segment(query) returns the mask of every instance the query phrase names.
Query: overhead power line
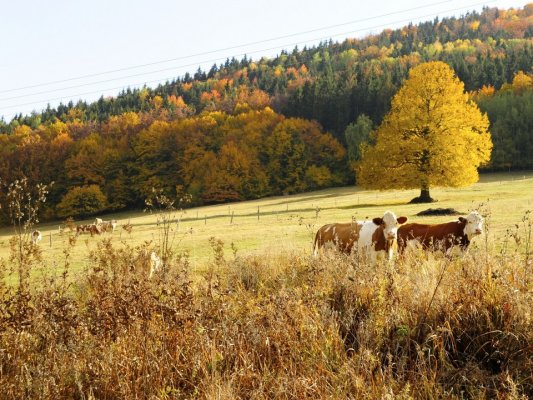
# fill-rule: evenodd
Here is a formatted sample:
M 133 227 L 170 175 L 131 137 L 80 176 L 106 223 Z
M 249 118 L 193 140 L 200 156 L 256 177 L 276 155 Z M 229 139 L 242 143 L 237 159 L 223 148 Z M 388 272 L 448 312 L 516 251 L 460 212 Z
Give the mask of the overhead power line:
M 392 12 L 342 23 L 300 32 L 285 35 L 257 41 L 228 47 L 220 49 L 207 51 L 180 57 L 179 57 L 131 66 L 90 74 L 32 85 L 4 90 L 0 90 L 0 93 L 5 93 L 18 91 L 33 88 L 45 86 L 93 77 L 119 72 L 135 69 L 176 61 L 192 58 L 235 49 L 269 42 L 279 40 L 310 33 L 331 29 L 356 23 L 359 23 L 388 16 L 394 15 L 451 2 L 454 0 L 445 0 L 437 2 L 415 7 L 409 9 Z
M 334 35 L 312 39 L 307 39 L 301 42 L 296 42 L 289 44 L 237 54 L 228 57 L 226 56 L 215 59 L 206 60 L 183 65 L 166 68 L 158 70 L 109 79 L 57 89 L 7 98 L 0 99 L 0 101 L 11 99 L 28 97 L 40 94 L 50 93 L 65 90 L 125 79 L 133 77 L 142 76 L 171 70 L 175 70 L 223 60 L 230 58 L 240 57 L 256 53 L 260 53 L 278 49 L 296 46 L 303 43 L 325 40 L 349 34 L 381 28 L 394 24 L 403 23 L 434 16 L 436 14 L 430 14 L 411 18 L 390 22 L 376 26 L 358 29 L 340 33 Z M 107 88 L 103 88 L 93 91 L 80 93 L 72 95 L 66 95 L 59 97 L 0 107 L 2 109 L 8 109 L 43 103 L 47 103 L 55 101 L 62 101 L 66 98 L 75 98 L 88 95 L 101 93 L 105 91 L 109 91 L 130 88 L 134 88 L 138 86 L 167 81 L 177 78 L 175 75 L 170 77 L 157 79 L 113 87 Z M 440 11 L 442 13 L 468 9 L 475 6 L 489 4 L 498 0 L 491 0 L 457 8 Z

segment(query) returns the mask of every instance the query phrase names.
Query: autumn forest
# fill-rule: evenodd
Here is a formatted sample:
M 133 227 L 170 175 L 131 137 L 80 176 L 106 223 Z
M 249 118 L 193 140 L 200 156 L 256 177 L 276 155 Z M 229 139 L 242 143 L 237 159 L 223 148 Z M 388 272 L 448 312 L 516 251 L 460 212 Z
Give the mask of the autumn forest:
M 209 204 L 279 195 L 353 183 L 357 181 L 356 164 L 360 157 L 361 146 L 372 141 L 373 134 L 391 108 L 391 101 L 415 66 L 430 61 L 441 61 L 449 65 L 463 83 L 469 97 L 488 116 L 493 147 L 490 160 L 482 165 L 481 171 L 533 169 L 533 3 L 521 9 L 508 11 L 489 8 L 460 17 L 430 21 L 360 39 L 350 39 L 340 43 L 329 41 L 312 48 L 294 49 L 271 59 L 231 59 L 206 71 L 200 70 L 154 88 L 127 90 L 112 98 L 101 98 L 93 103 L 68 103 L 28 115 L 18 115 L 10 121 L 0 120 L 0 184 L 5 184 L 25 175 L 31 184 L 54 182 L 48 197 L 44 218 L 84 217 L 108 211 L 141 208 L 154 187 L 174 197 L 191 199 L 192 204 Z M 6 222 L 7 215 L 0 215 L 0 222 Z

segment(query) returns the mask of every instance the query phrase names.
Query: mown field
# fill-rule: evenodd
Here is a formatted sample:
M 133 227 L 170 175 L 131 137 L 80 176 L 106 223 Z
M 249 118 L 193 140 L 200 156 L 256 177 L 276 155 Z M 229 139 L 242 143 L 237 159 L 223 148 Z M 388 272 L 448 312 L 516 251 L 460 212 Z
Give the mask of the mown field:
M 205 263 L 213 254 L 209 241 L 210 236 L 222 240 L 226 253 L 251 254 L 280 254 L 289 253 L 310 254 L 314 233 L 322 224 L 334 222 L 348 222 L 353 218 L 362 219 L 380 216 L 387 210 L 393 210 L 398 216 L 405 215 L 412 221 L 433 223 L 450 220 L 450 216 L 416 217 L 417 212 L 433 207 L 453 208 L 464 214 L 475 208 L 487 215 L 488 236 L 482 239 L 477 238 L 474 244 L 479 246 L 486 239 L 497 248 L 508 231 L 520 223 L 526 211 L 533 209 L 533 172 L 482 174 L 479 183 L 466 188 L 455 189 L 445 188 L 432 189 L 431 195 L 439 201 L 432 204 L 408 204 L 409 200 L 417 195 L 418 191 L 367 191 L 354 187 L 342 187 L 295 195 L 221 205 L 192 208 L 172 213 L 171 246 L 177 252 L 188 252 L 193 269 L 202 270 Z M 132 212 L 100 216 L 105 219 L 117 218 L 120 227 L 112 234 L 92 237 L 87 234 L 81 235 L 70 252 L 70 263 L 74 271 L 81 270 L 87 265 L 89 253 L 102 238 L 111 238 L 116 246 L 126 245 L 135 246 L 150 240 L 156 248 L 159 242 L 158 213 Z M 68 244 L 69 231 L 59 234 L 60 222 L 40 224 L 37 228 L 43 232 L 43 239 L 40 244 L 47 269 L 61 265 L 64 251 Z M 9 239 L 13 232 L 12 228 L 2 228 L 0 232 L 0 258 L 5 258 L 9 251 Z M 129 222 L 133 228 L 128 234 L 121 226 Z M 91 223 L 93 219 L 75 223 Z

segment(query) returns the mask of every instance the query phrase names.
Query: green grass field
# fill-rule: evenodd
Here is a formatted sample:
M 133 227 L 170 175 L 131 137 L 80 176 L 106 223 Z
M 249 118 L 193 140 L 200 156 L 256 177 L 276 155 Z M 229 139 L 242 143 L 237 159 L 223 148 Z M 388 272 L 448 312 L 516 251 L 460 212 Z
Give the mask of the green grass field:
M 431 204 L 408 204 L 409 200 L 419 194 L 416 190 L 379 192 L 362 190 L 356 187 L 342 187 L 289 196 L 276 197 L 230 204 L 193 208 L 174 213 L 176 220 L 172 246 L 177 251 L 188 251 L 193 268 L 199 271 L 213 255 L 208 239 L 213 236 L 223 241 L 227 254 L 233 253 L 232 244 L 239 254 L 266 254 L 271 255 L 294 252 L 311 254 L 312 240 L 317 228 L 326 223 L 350 221 L 352 217 L 359 219 L 380 216 L 387 210 L 393 210 L 398 216 L 405 215 L 412 221 L 435 223 L 455 218 L 450 216 L 430 217 L 417 217 L 416 213 L 431 207 L 452 207 L 465 214 L 474 208 L 488 214 L 488 238 L 490 243 L 497 247 L 509 229 L 520 223 L 526 211 L 533 209 L 533 172 L 483 174 L 477 184 L 461 189 L 435 188 L 430 193 L 438 202 Z M 79 237 L 70 258 L 73 271 L 79 271 L 87 264 L 89 251 L 104 237 L 111 237 L 115 246 L 129 245 L 134 246 L 149 240 L 158 243 L 157 215 L 140 212 L 128 212 L 102 216 L 106 219 L 116 218 L 120 224 L 131 222 L 133 229 L 130 235 L 120 226 L 113 234 L 92 237 L 86 234 Z M 37 228 L 43 232 L 43 239 L 40 244 L 47 269 L 62 266 L 63 251 L 68 247 L 68 231 L 60 235 L 58 228 L 60 222 L 40 224 Z M 13 232 L 12 228 L 1 228 L 0 233 L 0 258 L 6 258 L 9 253 L 9 240 Z M 477 238 L 477 246 L 486 242 L 483 238 Z M 77 222 L 87 223 L 93 220 Z

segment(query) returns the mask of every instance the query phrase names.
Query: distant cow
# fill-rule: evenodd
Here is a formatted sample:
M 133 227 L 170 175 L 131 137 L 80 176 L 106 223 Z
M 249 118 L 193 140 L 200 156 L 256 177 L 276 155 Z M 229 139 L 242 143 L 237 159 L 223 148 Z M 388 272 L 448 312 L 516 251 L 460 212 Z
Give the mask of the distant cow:
M 325 245 L 330 242 L 340 251 L 346 253 L 351 253 L 356 243 L 358 252 L 364 256 L 368 257 L 374 263 L 379 255 L 384 255 L 390 260 L 393 254 L 393 245 L 397 235 L 398 225 L 406 222 L 408 218 L 404 217 L 397 218 L 393 212 L 387 211 L 382 218 L 377 217 L 370 221 L 358 221 L 350 223 L 340 224 L 331 224 L 325 225 L 319 229 L 315 237 L 314 246 L 314 256 L 318 255 L 319 250 Z
M 42 241 L 42 235 L 40 231 L 38 230 L 34 230 L 31 234 L 31 240 L 33 244 L 37 244 L 41 239 Z
M 115 231 L 117 225 L 117 221 L 114 219 L 109 221 L 105 221 L 99 218 L 96 218 L 94 224 L 100 228 L 102 232 L 114 232 L 114 229 Z
M 453 247 L 458 247 L 464 251 L 469 245 L 472 238 L 482 233 L 484 219 L 478 212 L 473 211 L 465 218 L 460 216 L 458 220 L 440 224 L 426 224 L 412 223 L 404 225 L 398 229 L 398 244 L 399 252 L 402 253 L 407 246 L 412 245 L 421 244 L 423 249 L 438 249 L 447 252 Z
M 102 231 L 101 227 L 95 224 L 82 224 L 76 226 L 76 236 L 83 233 L 90 233 L 93 237 L 95 234 L 99 234 L 98 235 L 102 233 Z

